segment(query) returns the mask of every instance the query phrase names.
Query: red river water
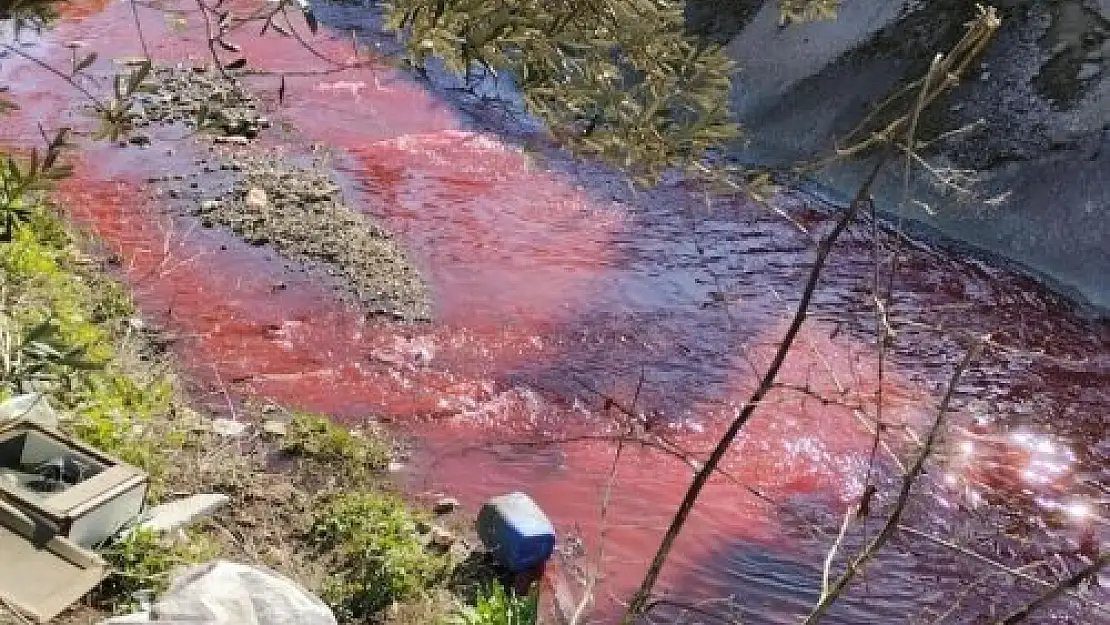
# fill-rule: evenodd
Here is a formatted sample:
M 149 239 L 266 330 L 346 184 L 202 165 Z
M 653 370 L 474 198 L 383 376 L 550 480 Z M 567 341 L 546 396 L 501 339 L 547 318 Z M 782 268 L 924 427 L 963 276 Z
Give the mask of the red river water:
M 764 207 L 733 198 L 708 207 L 681 183 L 633 194 L 614 174 L 555 155 L 549 162 L 527 156 L 504 126 L 463 111 L 457 99 L 385 69 L 298 75 L 323 63 L 291 39 L 245 34 L 236 39 L 254 68 L 290 73 L 281 104 L 275 75 L 248 80 L 281 127 L 261 141 L 291 154 L 327 153 L 350 201 L 396 233 L 432 285 L 434 321 L 410 324 L 371 318 L 277 254 L 181 216 L 148 181 L 204 155 L 203 145 L 180 130 L 158 130 L 150 147 L 120 147 L 82 141 L 75 174 L 58 192 L 60 205 L 111 249 L 146 318 L 174 335 L 173 351 L 196 395 L 222 410 L 225 394 L 325 412 L 341 420 L 379 419 L 416 441 L 413 455 L 397 476 L 413 494 L 451 493 L 473 510 L 487 496 L 520 489 L 534 495 L 559 527 L 567 553 L 582 540 L 585 564 L 597 556 L 603 494 L 616 446 L 598 435 L 615 433 L 615 415 L 603 409 L 606 395 L 642 409 L 648 424 L 685 448 L 703 453 L 749 392 L 783 331 L 812 259 L 813 240 Z M 917 527 L 1015 564 L 1105 537 L 1110 480 L 1106 409 L 1110 404 L 1110 328 L 1017 273 L 924 244 L 905 242 L 892 308 L 903 322 L 884 368 L 883 421 L 921 428 L 931 418 L 945 381 L 964 350 L 958 336 L 990 331 L 998 344 L 968 376 L 957 399 L 957 434 L 945 440 L 942 459 L 911 514 Z M 842 510 L 862 491 L 873 441 L 856 413 L 874 414 L 879 379 L 869 294 L 871 245 L 867 229 L 852 230 L 834 254 L 810 319 L 775 391 L 724 462 L 733 480 L 711 481 L 667 568 L 661 587 L 685 602 L 734 597 L 747 623 L 793 623 L 815 599 L 823 557 Z M 982 581 L 989 568 L 935 545 L 902 537 L 829 617 L 837 623 L 925 622 L 966 594 L 965 622 L 979 622 L 1031 595 L 1004 575 Z M 634 588 L 692 474 L 681 461 L 657 451 L 629 445 L 621 457 L 606 518 L 598 618 L 602 620 Z M 42 126 L 91 127 L 73 88 L 31 63 L 9 56 L 0 70 L 23 109 L 3 123 L 0 140 L 29 146 Z M 129 4 L 77 3 L 59 26 L 25 48 L 27 53 L 66 68 L 71 53 L 61 42 L 80 39 L 103 57 L 96 69 L 110 72 L 110 59 L 141 53 Z M 208 53 L 190 5 L 164 11 L 139 9 L 150 51 L 160 62 L 204 62 Z M 814 199 L 785 193 L 776 204 L 818 234 L 830 224 Z M 1108 613 L 1067 601 L 1042 616 L 1052 622 L 1108 622 Z M 320 35 L 317 48 L 334 59 L 350 60 L 350 37 Z M 332 22 L 371 29 L 349 8 L 331 15 Z M 897 477 L 881 453 L 884 484 Z M 901 453 L 903 437 L 891 434 L 891 446 Z

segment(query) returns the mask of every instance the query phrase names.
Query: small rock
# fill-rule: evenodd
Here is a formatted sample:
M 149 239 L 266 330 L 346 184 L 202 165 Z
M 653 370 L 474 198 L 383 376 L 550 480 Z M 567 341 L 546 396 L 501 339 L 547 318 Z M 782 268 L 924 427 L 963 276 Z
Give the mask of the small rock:
M 214 138 L 214 141 L 218 143 L 224 143 L 236 145 L 245 145 L 249 144 L 249 139 L 246 137 L 237 135 L 225 136 L 221 135 Z
M 183 528 L 201 518 L 209 515 L 230 502 L 230 498 L 223 494 L 199 494 L 152 507 L 146 514 L 144 519 L 137 527 L 141 529 L 147 529 L 162 533 L 169 533 Z
M 174 408 L 175 422 L 193 432 L 202 433 L 211 431 L 210 420 L 193 409 L 186 406 L 177 406 Z
M 395 461 L 390 461 L 387 466 L 387 471 L 391 473 L 396 473 L 401 471 L 405 469 L 405 465 L 403 463 Z
M 220 436 L 228 438 L 240 438 L 247 432 L 249 425 L 239 421 L 223 418 L 213 419 L 210 425 L 212 432 Z
M 434 514 L 441 516 L 450 514 L 460 507 L 460 503 L 456 498 L 450 497 L 441 497 L 434 503 L 433 508 Z
M 248 191 L 245 200 L 245 202 L 248 207 L 257 208 L 266 208 L 269 204 L 269 200 L 265 190 L 258 188 L 253 188 Z
M 287 433 L 287 425 L 284 421 L 274 420 L 268 420 L 263 422 L 261 430 L 267 434 L 276 437 L 284 437 Z
M 205 200 L 200 203 L 200 209 L 204 212 L 211 212 L 217 210 L 221 203 L 217 200 Z
M 449 549 L 456 541 L 455 535 L 450 531 L 438 526 L 432 526 L 430 534 L 430 545 L 443 549 Z
M 1083 63 L 1080 68 L 1075 78 L 1080 81 L 1085 81 L 1094 78 L 1100 74 L 1101 74 L 1102 69 L 1100 65 L 1096 63 Z

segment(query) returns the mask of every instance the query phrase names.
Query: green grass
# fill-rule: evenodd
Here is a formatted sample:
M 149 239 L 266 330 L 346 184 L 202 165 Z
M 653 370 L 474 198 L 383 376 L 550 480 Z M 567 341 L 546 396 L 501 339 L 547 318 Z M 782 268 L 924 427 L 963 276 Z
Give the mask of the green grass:
M 9 238 L 0 242 L 0 333 L 6 353 L 0 373 L 0 395 L 5 397 L 32 390 L 44 392 L 63 418 L 62 428 L 98 448 L 150 473 L 150 500 L 157 501 L 167 489 L 166 476 L 175 453 L 186 442 L 184 433 L 173 428 L 166 416 L 174 401 L 173 382 L 166 376 L 126 363 L 136 355 L 121 353 L 123 333 L 134 310 L 126 288 L 103 275 L 90 272 L 77 262 L 76 248 L 60 217 L 41 204 L 29 204 L 13 227 Z M 96 592 L 96 600 L 114 612 L 134 607 L 138 590 L 157 592 L 166 586 L 170 569 L 180 564 L 202 561 L 214 553 L 210 539 L 202 534 L 177 542 L 167 542 L 149 533 L 140 532 L 105 548 L 104 553 L 114 572 Z
M 0 400 L 30 390 L 45 392 L 62 418 L 62 428 L 105 452 L 150 473 L 150 502 L 156 503 L 168 492 L 228 489 L 233 493 L 263 467 L 228 447 L 226 458 L 209 458 L 210 434 L 192 430 L 174 415 L 179 403 L 172 377 L 153 364 L 129 323 L 135 312 L 127 289 L 88 265 L 60 217 L 39 201 L 6 199 L 20 210 L 8 237 L 0 236 L 0 348 L 8 350 L 0 360 Z M 259 537 L 262 544 L 308 566 L 313 588 L 324 579 L 321 591 L 343 623 L 382 621 L 384 611 L 401 601 L 417 607 L 444 593 L 451 566 L 449 558 L 426 550 L 416 529 L 420 520 L 398 496 L 376 493 L 392 455 L 392 442 L 375 431 L 346 429 L 319 415 L 296 413 L 288 427 L 280 449 L 302 459 L 291 475 L 298 489 L 314 494 L 308 510 L 274 504 L 275 537 Z M 202 527 L 176 540 L 141 531 L 99 548 L 113 571 L 94 593 L 88 606 L 97 622 L 104 612 L 126 612 L 165 590 L 174 568 L 238 552 L 218 533 Z M 241 532 L 268 517 L 245 497 Z M 437 608 L 419 623 L 440 622 L 450 608 Z M 364 493 L 332 496 L 338 488 Z M 236 523 L 235 509 L 225 521 Z M 298 570 L 284 571 L 296 578 Z
M 500 583 L 492 582 L 480 591 L 473 606 L 465 606 L 459 609 L 453 620 L 455 625 L 537 625 L 539 616 L 539 606 L 538 587 L 534 586 L 529 595 L 521 596 L 506 590 Z
M 140 378 L 134 371 L 126 371 L 118 347 L 127 321 L 135 310 L 124 286 L 103 276 L 85 271 L 74 262 L 75 247 L 60 218 L 43 205 L 34 206 L 25 220 L 17 224 L 9 241 L 0 242 L 0 282 L 3 286 L 0 332 L 12 338 L 9 361 L 20 361 L 23 365 L 3 370 L 2 388 L 5 396 L 34 389 L 49 393 L 55 406 L 72 418 L 67 426 L 74 434 L 106 452 L 150 472 L 156 492 L 173 440 L 151 441 L 150 425 L 169 410 L 174 393 L 170 379 L 153 373 Z
M 358 622 L 396 602 L 416 599 L 423 593 L 444 581 L 449 571 L 449 561 L 446 557 L 429 552 L 420 540 L 416 530 L 418 520 L 398 497 L 379 493 L 356 493 L 339 495 L 319 512 L 311 529 L 311 538 L 325 555 L 334 561 L 336 574 L 323 590 L 324 598 L 336 612 L 342 622 Z
M 283 448 L 286 452 L 331 465 L 349 476 L 357 476 L 372 472 L 380 472 L 386 469 L 392 455 L 392 448 L 389 442 L 379 436 L 358 431 L 352 431 L 331 421 L 325 417 L 308 413 L 297 412 L 287 427 Z
M 112 567 L 113 573 L 93 594 L 93 601 L 111 612 L 119 614 L 131 612 L 138 609 L 141 598 L 145 595 L 152 597 L 164 592 L 169 585 L 171 572 L 179 566 L 202 563 L 217 557 L 222 547 L 208 535 L 201 533 L 190 536 L 188 540 L 176 540 L 161 536 L 150 530 L 139 530 L 118 541 L 103 548 L 100 552 Z

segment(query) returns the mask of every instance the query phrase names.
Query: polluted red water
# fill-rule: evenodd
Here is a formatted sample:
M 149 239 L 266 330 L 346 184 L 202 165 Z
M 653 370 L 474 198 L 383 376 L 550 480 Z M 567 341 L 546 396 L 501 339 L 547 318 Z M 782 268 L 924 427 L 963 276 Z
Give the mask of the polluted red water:
M 208 147 L 181 129 L 157 130 L 147 148 L 82 141 L 74 175 L 58 189 L 59 205 L 101 240 L 134 290 L 143 315 L 171 333 L 173 352 L 198 396 L 215 396 L 213 406 L 252 397 L 350 420 L 387 420 L 418 443 L 400 477 L 414 493 L 449 492 L 475 508 L 486 496 L 526 490 L 548 511 L 564 537 L 560 547 L 589 569 L 603 555 L 598 618 L 610 616 L 634 589 L 692 475 L 688 460 L 631 443 L 613 469 L 620 417 L 604 407 L 608 396 L 642 411 L 641 425 L 702 458 L 747 397 L 781 337 L 812 260 L 813 239 L 761 206 L 730 200 L 710 210 L 680 185 L 631 194 L 614 175 L 555 156 L 547 165 L 460 112 L 451 100 L 392 70 L 364 68 L 305 75 L 328 59 L 353 61 L 349 37 L 321 37 L 310 51 L 292 39 L 241 32 L 235 41 L 258 74 L 248 80 L 283 130 L 260 139 L 270 149 L 327 156 L 351 203 L 376 218 L 398 237 L 427 280 L 434 300 L 432 322 L 407 323 L 371 317 L 298 264 L 179 211 L 157 181 L 208 155 Z M 1103 416 L 1110 384 L 1109 331 L 1025 277 L 908 243 L 892 308 L 914 321 L 899 329 L 880 376 L 868 295 L 872 263 L 868 233 L 852 231 L 830 261 L 810 318 L 783 370 L 781 385 L 761 406 L 699 502 L 662 583 L 685 601 L 738 596 L 747 623 L 792 623 L 815 600 L 825 551 L 845 506 L 861 494 L 874 457 L 881 483 L 889 483 L 908 428 L 921 428 L 932 419 L 947 377 L 966 347 L 952 336 L 991 332 L 997 346 L 967 378 L 958 399 L 958 436 L 944 442 L 940 475 L 922 496 L 921 526 L 951 528 L 994 501 L 1012 505 L 1024 519 L 1049 519 L 1063 534 L 1105 530 L 1109 446 Z M 908 611 L 943 605 L 981 571 L 922 549 L 880 558 L 885 584 L 867 585 L 830 615 L 838 623 L 902 623 Z M 0 72 L 24 108 L 0 129 L 0 140 L 17 147 L 32 144 L 42 126 L 90 127 L 81 94 L 32 63 L 8 58 Z M 69 40 L 103 53 L 97 70 L 108 71 L 111 60 L 141 53 L 130 6 L 76 3 L 68 19 L 27 52 L 63 67 L 70 59 Z M 140 8 L 149 52 L 161 62 L 204 63 L 208 53 L 199 23 L 187 13 Z M 808 198 L 786 195 L 778 207 L 802 217 L 817 234 L 830 224 Z M 869 428 L 880 400 L 891 448 L 875 447 Z M 937 593 L 922 597 L 921 580 L 930 579 Z

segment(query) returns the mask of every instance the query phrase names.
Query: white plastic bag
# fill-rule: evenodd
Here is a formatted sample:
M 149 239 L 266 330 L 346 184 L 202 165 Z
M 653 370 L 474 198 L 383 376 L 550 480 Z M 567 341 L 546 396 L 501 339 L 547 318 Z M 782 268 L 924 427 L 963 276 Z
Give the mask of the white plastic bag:
M 177 575 L 167 592 L 148 611 L 102 621 L 101 625 L 146 625 L 150 623 L 192 625 L 336 625 L 336 619 L 328 607 L 319 599 L 294 582 L 268 570 L 257 567 L 223 561 L 218 561 L 185 569 Z

